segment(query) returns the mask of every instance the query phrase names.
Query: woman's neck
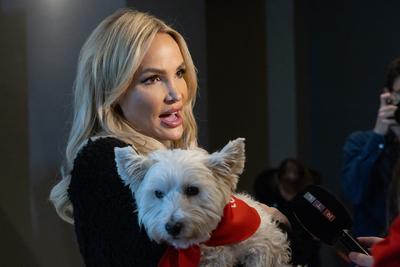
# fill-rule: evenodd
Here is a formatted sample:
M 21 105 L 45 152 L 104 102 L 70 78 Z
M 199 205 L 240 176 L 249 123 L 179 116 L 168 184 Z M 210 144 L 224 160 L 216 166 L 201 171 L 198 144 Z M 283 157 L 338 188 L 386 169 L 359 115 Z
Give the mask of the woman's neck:
M 172 144 L 172 141 L 161 141 L 162 144 L 167 148 L 171 148 Z

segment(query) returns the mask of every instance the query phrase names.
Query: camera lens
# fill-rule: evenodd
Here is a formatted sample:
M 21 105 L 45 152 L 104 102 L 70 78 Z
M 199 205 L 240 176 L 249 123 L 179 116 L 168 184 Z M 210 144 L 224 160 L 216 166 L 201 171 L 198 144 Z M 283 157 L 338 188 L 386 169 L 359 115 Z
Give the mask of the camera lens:
M 397 108 L 394 114 L 394 118 L 397 123 L 400 124 L 400 102 L 396 105 L 397 107 Z

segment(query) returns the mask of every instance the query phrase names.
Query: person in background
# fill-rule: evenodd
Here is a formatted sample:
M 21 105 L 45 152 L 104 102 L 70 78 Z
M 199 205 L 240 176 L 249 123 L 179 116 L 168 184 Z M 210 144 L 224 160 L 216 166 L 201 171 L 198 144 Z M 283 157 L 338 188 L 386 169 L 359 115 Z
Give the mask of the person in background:
M 291 242 L 292 256 L 292 263 L 296 265 L 306 265 L 310 267 L 320 266 L 319 252 L 320 242 L 313 239 L 301 226 L 297 221 L 292 211 L 290 203 L 295 196 L 306 187 L 311 184 L 319 184 L 321 180 L 320 175 L 316 172 L 309 169 L 303 163 L 296 159 L 289 158 L 282 161 L 278 169 L 267 169 L 260 173 L 256 178 L 254 186 L 255 198 L 259 201 L 277 209 L 287 217 L 292 228 L 288 230 L 288 235 Z
M 393 169 L 396 161 L 399 156 L 400 146 L 400 124 L 399 126 L 400 112 L 397 120 L 396 117 L 397 105 L 400 101 L 400 59 L 396 59 L 389 65 L 386 77 L 386 87 L 380 97 L 380 104 L 374 129 L 366 131 L 358 131 L 351 134 L 347 139 L 344 146 L 343 166 L 341 172 L 342 186 L 345 197 L 350 201 L 353 207 L 354 217 L 354 221 L 353 232 L 355 236 L 380 236 L 384 234 L 388 224 L 393 218 L 388 211 L 387 198 L 391 181 Z

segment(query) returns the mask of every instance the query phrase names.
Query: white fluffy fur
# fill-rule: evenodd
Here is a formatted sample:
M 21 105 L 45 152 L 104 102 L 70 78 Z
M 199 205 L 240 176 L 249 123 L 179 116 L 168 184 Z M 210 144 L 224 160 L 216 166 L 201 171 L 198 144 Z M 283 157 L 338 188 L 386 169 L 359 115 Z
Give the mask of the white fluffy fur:
M 243 137 L 228 143 L 221 151 L 210 154 L 200 149 L 183 150 L 179 149 L 169 150 L 157 150 L 146 156 L 138 155 L 131 147 L 115 148 L 116 161 L 118 172 L 125 184 L 130 186 L 136 200 L 139 224 L 144 226 L 149 237 L 159 243 L 165 242 L 177 248 L 186 248 L 194 244 L 200 244 L 202 252 L 201 262 L 200 266 L 231 266 L 240 262 L 247 266 L 255 267 L 278 266 L 287 266 L 290 259 L 290 250 L 286 236 L 276 225 L 260 204 L 247 195 L 243 194 L 234 194 L 256 209 L 261 217 L 261 225 L 255 234 L 248 239 L 237 244 L 214 247 L 208 247 L 201 243 L 209 239 L 211 233 L 217 226 L 223 214 L 223 210 L 237 186 L 238 177 L 243 171 L 245 158 Z M 175 238 L 166 231 L 166 223 L 183 223 L 182 231 Z M 188 186 L 198 188 L 200 193 L 191 196 L 184 193 Z M 160 198 L 156 197 L 155 191 L 161 192 L 164 196 Z

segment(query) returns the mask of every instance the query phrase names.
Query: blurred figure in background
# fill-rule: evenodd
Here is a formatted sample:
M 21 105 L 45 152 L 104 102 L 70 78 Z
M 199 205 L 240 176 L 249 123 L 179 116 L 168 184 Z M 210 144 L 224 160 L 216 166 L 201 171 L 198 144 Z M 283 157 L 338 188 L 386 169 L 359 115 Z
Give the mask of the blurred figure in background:
M 347 199 L 352 202 L 354 214 L 354 225 L 353 230 L 355 236 L 379 236 L 385 233 L 389 221 L 387 199 L 394 166 L 396 161 L 399 156 L 400 144 L 400 111 L 397 106 L 400 101 L 400 59 L 396 59 L 389 65 L 386 77 L 386 87 L 380 97 L 380 105 L 374 129 L 367 131 L 360 131 L 352 133 L 347 139 L 344 148 L 344 162 L 342 170 L 342 184 L 344 193 Z
M 257 200 L 272 207 L 276 208 L 286 216 L 291 224 L 291 230 L 288 231 L 289 239 L 291 240 L 292 258 L 293 264 L 299 264 L 311 267 L 320 266 L 319 251 L 320 245 L 319 241 L 314 240 L 301 226 L 297 221 L 290 206 L 290 201 L 302 190 L 310 184 L 319 184 L 321 179 L 320 175 L 316 172 L 309 169 L 297 159 L 289 158 L 282 161 L 278 169 L 269 169 L 265 170 L 258 175 L 255 181 L 254 188 L 255 196 Z

